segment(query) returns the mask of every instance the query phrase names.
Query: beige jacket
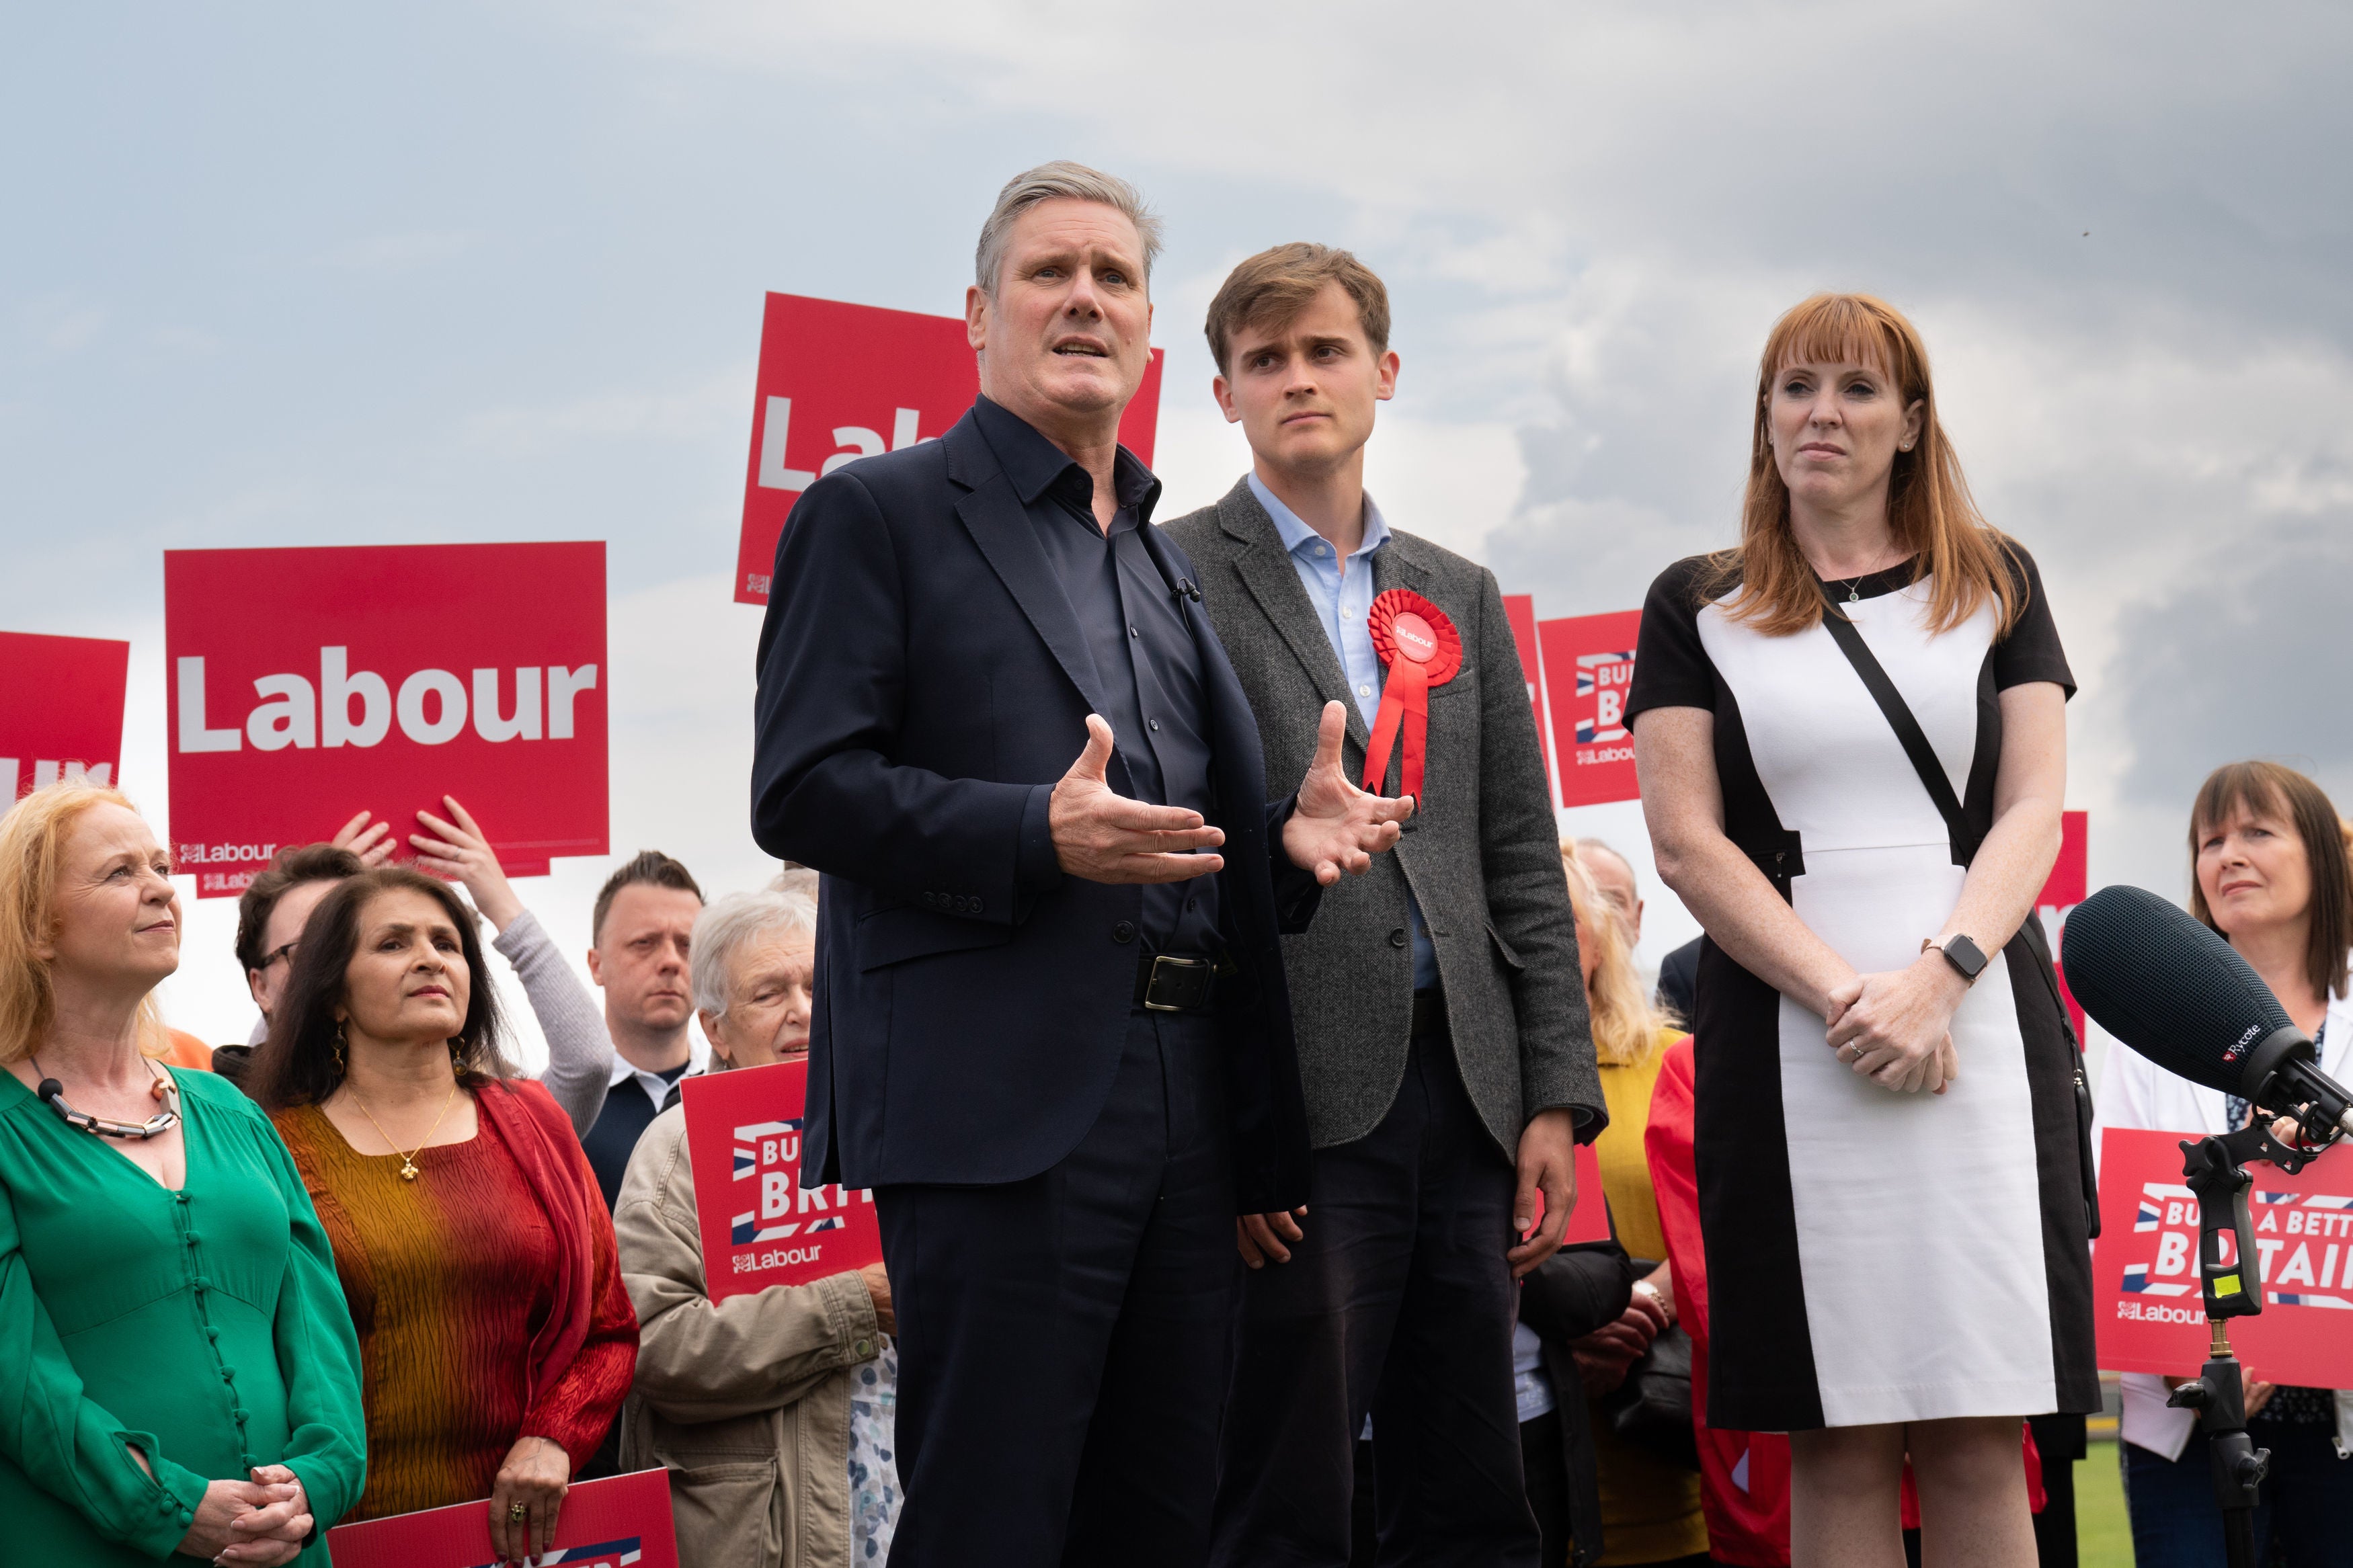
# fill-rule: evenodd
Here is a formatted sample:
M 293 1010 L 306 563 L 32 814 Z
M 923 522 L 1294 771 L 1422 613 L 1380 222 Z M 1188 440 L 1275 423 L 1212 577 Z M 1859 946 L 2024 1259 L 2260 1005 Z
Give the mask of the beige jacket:
M 854 1271 L 798 1287 L 775 1287 L 713 1304 L 707 1297 L 682 1108 L 672 1107 L 653 1121 L 630 1158 L 615 1214 L 621 1272 L 641 1325 L 636 1379 L 623 1413 L 621 1457 L 625 1470 L 663 1466 L 670 1471 L 680 1563 L 744 1568 L 851 1568 L 848 1460 L 852 1369 L 874 1357 L 882 1344 L 870 1295 Z

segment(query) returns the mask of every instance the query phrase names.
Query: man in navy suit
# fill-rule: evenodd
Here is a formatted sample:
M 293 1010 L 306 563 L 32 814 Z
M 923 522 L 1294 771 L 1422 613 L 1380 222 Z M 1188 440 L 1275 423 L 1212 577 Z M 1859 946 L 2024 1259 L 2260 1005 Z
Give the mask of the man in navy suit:
M 1205 1558 L 1237 1272 L 1235 1219 L 1306 1202 L 1309 1148 L 1278 934 L 1304 928 L 1324 887 L 1392 846 L 1411 804 L 1366 795 L 1341 773 L 1342 705 L 1326 706 L 1317 757 L 1294 797 L 1268 805 L 1258 730 L 1179 550 L 1150 524 L 1160 485 L 1115 437 L 1148 363 L 1149 274 L 1159 226 L 1126 183 L 1072 163 L 1048 163 L 1008 183 L 983 230 L 966 312 L 983 395 L 942 439 L 843 467 L 804 494 L 782 539 L 761 647 L 753 816 L 763 847 L 824 871 L 806 1173 L 875 1190 L 901 1342 L 896 1456 L 904 1493 L 893 1565 L 1198 1564 Z

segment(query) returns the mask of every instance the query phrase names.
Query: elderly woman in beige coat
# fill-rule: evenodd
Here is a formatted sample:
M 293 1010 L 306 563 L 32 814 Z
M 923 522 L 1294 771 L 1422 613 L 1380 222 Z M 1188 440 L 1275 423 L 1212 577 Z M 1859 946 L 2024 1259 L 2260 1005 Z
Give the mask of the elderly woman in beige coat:
M 891 1437 L 896 1368 L 890 1288 L 881 1264 L 796 1287 L 778 1286 L 712 1303 L 706 1289 L 683 1112 L 674 1101 L 650 1126 L 632 1154 L 614 1215 L 623 1276 L 641 1324 L 637 1376 L 623 1415 L 623 1466 L 670 1469 L 681 1562 L 744 1568 L 859 1568 L 885 1562 L 900 1499 Z M 703 910 L 691 933 L 691 982 L 714 1070 L 761 1066 L 798 1057 L 808 1048 L 816 902 L 806 882 L 781 878 L 776 889 L 723 899 Z

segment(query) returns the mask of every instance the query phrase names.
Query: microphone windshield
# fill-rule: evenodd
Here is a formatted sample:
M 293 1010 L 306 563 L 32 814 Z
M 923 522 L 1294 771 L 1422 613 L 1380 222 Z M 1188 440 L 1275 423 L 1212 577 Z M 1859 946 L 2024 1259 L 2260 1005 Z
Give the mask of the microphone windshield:
M 2175 905 L 2142 889 L 2119 885 L 2100 889 L 2072 910 L 2063 930 L 2062 962 L 2068 987 L 2087 1013 L 2116 1037 L 2158 1066 L 2191 1081 L 2233 1094 L 2242 1093 L 2242 1066 L 2247 1053 L 2272 1033 L 2291 1026 L 2284 1009 L 2249 963 L 2216 933 Z

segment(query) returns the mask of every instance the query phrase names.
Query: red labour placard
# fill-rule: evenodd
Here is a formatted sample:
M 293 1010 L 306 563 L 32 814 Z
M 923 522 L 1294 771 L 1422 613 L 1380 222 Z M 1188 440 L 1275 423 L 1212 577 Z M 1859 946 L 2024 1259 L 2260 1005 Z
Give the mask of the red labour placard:
M 2181 1142 L 2198 1134 L 2111 1129 L 2104 1132 L 2100 1180 L 2102 1234 L 2094 1245 L 2094 1275 L 2098 1363 L 2103 1369 L 2193 1376 L 2208 1352 L 2198 1264 L 2198 1204 L 2183 1182 Z M 2231 1339 L 2251 1378 L 2288 1385 L 2351 1388 L 2353 1385 L 2353 1149 L 2339 1145 L 2293 1177 L 2269 1163 L 2252 1163 L 2250 1201 L 2263 1293 L 2261 1314 L 2230 1321 Z
M 609 847 L 605 550 L 601 542 L 166 552 L 165 569 L 171 820 L 175 858 L 204 897 L 237 895 L 280 846 L 324 839 L 363 807 L 387 820 L 404 847 L 419 807 L 441 813 L 444 795 L 457 796 L 483 829 L 510 875 L 545 875 L 552 857 L 603 855 Z
M 1547 781 L 1553 777 L 1550 747 L 1547 741 L 1542 691 L 1540 647 L 1532 595 L 1504 595 L 1503 601 L 1504 611 L 1515 641 L 1534 716 L 1539 750 Z
M 1561 805 L 1574 806 L 1639 798 L 1632 737 L 1625 718 L 1625 703 L 1633 671 L 1641 614 L 1640 610 L 1544 621 L 1538 626 L 1545 689 L 1549 697 Z
M 0 814 L 23 794 L 62 777 L 85 777 L 101 784 L 117 784 L 130 644 L 121 641 L 0 631 Z
M 571 1568 L 679 1568 L 667 1470 L 653 1469 L 573 1483 L 565 1493 L 552 1552 L 531 1561 Z M 328 1531 L 328 1545 L 335 1568 L 493 1568 L 486 1500 L 335 1527 Z
M 883 1260 L 871 1192 L 834 1185 L 799 1186 L 807 1064 L 806 1058 L 688 1079 L 682 1091 L 709 1299 L 714 1302 L 776 1285 L 799 1285 Z
M 858 458 L 936 438 L 967 411 L 979 389 L 976 362 L 962 320 L 771 292 L 766 297 L 757 373 L 750 454 L 733 595 L 736 603 L 765 605 L 776 548 L 792 507 L 816 479 Z M 1143 383 L 1121 418 L 1120 441 L 1147 465 L 1151 462 L 1165 352 L 1154 349 Z

